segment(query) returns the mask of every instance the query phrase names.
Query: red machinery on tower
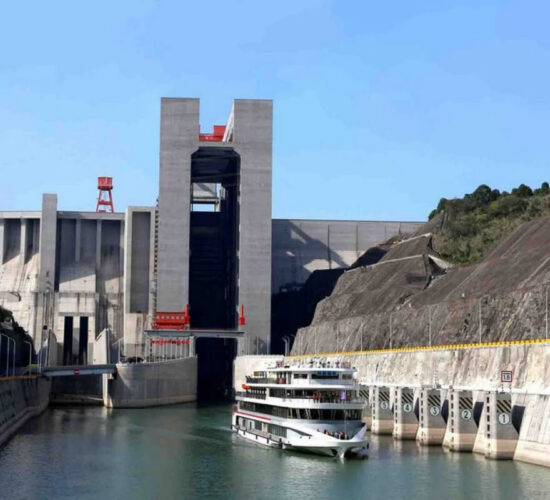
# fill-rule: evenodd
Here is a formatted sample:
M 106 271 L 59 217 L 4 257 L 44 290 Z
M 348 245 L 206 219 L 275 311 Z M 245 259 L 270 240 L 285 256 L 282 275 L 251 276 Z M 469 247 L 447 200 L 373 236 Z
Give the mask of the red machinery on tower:
M 98 196 L 96 208 L 96 212 L 107 212 L 114 213 L 114 205 L 112 196 L 113 182 L 112 177 L 98 177 Z

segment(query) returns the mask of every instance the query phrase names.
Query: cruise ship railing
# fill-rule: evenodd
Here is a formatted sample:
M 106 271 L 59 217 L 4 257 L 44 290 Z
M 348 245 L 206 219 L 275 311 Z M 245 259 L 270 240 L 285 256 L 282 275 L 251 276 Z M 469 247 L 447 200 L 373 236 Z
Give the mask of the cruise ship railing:
M 290 401 L 296 401 L 300 400 L 309 403 L 313 402 L 316 403 L 333 404 L 337 403 L 340 404 L 363 404 L 364 402 L 361 398 L 342 399 L 338 398 L 340 397 L 328 398 L 318 398 L 303 396 L 269 396 L 271 398 L 279 400 L 283 402 Z M 241 391 L 237 391 L 236 396 L 252 398 L 266 400 L 266 394 L 257 394 Z

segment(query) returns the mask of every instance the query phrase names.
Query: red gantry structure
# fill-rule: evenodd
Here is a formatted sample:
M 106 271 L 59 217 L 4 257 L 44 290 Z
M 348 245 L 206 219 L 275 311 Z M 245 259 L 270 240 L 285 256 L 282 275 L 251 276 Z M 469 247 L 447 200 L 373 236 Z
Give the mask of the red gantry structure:
M 222 142 L 225 133 L 226 125 L 213 125 L 213 133 L 207 134 L 209 133 L 201 133 L 199 128 L 199 141 L 210 142 Z
M 98 196 L 96 208 L 96 212 L 101 213 L 109 212 L 114 214 L 114 205 L 112 196 L 113 182 L 112 177 L 98 177 Z

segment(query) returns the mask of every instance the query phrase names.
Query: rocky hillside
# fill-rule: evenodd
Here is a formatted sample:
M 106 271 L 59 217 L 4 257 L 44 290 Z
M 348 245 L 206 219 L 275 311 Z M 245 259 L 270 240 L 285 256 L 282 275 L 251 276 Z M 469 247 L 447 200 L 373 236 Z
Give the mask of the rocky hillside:
M 481 185 L 473 192 L 460 199 L 441 199 L 437 207 L 430 215 L 432 230 L 434 234 L 433 245 L 436 251 L 444 258 L 458 265 L 466 265 L 478 262 L 505 236 L 525 222 L 541 216 L 550 216 L 550 188 L 547 182 L 543 182 L 540 188 L 534 190 L 523 184 L 509 192 L 501 192 L 486 185 Z
M 468 236 L 450 238 L 450 227 L 467 214 L 450 215 L 443 209 L 434 213 L 430 221 L 413 237 L 393 244 L 377 264 L 350 269 L 340 277 L 331 295 L 319 303 L 310 326 L 299 330 L 292 353 L 332 352 L 379 348 L 445 344 L 514 339 L 544 338 L 546 325 L 545 306 L 547 287 L 550 283 L 550 217 L 540 217 L 521 223 L 526 211 L 517 216 L 500 218 L 494 214 L 488 217 L 495 222 L 480 226 Z M 528 208 L 538 199 L 537 205 L 545 207 L 548 202 L 548 194 L 532 192 L 527 203 Z M 522 198 L 517 194 L 501 194 L 478 210 L 492 211 L 491 204 L 499 199 Z M 469 240 L 469 253 L 460 254 L 459 250 Z M 483 242 L 474 256 L 472 241 Z M 478 263 L 459 266 L 472 259 Z M 490 237 L 483 231 L 490 227 Z M 505 235 L 497 241 L 497 233 Z M 448 248 L 447 253 L 435 251 Z

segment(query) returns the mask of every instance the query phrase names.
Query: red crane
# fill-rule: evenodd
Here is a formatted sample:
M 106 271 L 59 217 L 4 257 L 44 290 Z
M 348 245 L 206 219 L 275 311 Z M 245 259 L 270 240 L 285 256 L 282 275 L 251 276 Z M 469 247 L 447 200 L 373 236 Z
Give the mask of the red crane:
M 96 212 L 107 212 L 114 213 L 114 205 L 112 196 L 113 182 L 112 177 L 98 177 L 98 196 L 96 208 Z

